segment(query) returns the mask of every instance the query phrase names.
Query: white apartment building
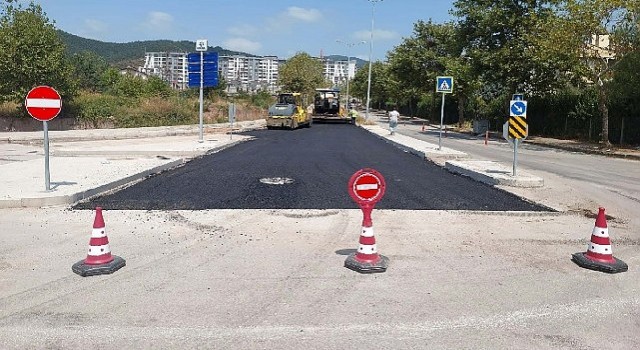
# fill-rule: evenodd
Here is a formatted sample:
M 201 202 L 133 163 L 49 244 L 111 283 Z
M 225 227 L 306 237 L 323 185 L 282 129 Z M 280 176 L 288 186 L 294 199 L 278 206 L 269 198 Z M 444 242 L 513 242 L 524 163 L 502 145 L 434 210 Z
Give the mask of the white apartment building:
M 166 81 L 170 84 L 172 88 L 182 90 L 188 88 L 188 61 L 187 57 L 188 53 L 180 52 L 145 52 L 145 62 L 143 67 L 139 67 L 138 71 L 149 76 L 157 76 Z
M 251 93 L 263 90 L 274 94 L 278 89 L 277 83 L 280 61 L 276 56 L 251 57 L 247 56 L 236 55 L 232 56 L 219 56 L 219 68 L 220 76 L 226 81 L 228 93 L 234 93 L 242 91 Z
M 587 43 L 586 48 L 588 56 L 601 59 L 610 60 L 615 59 L 615 54 L 610 48 L 610 36 L 606 34 L 595 34 L 597 35 L 592 35 L 591 40 Z
M 325 78 L 333 84 L 333 86 L 337 86 L 346 82 L 347 79 L 353 79 L 357 70 L 356 64 L 356 60 L 342 60 L 336 61 L 325 59 L 323 59 L 323 63 L 324 67 L 323 72 Z
M 225 80 L 227 87 L 227 93 L 247 92 L 252 93 L 263 90 L 274 94 L 280 89 L 277 84 L 279 75 L 279 68 L 285 61 L 275 56 L 266 56 L 220 55 L 218 63 L 218 69 L 220 78 Z M 175 89 L 183 90 L 188 88 L 188 53 L 180 52 L 146 52 L 144 67 L 139 67 L 138 71 L 149 76 L 157 76 L 168 82 Z M 326 79 L 336 86 L 346 82 L 346 79 L 353 79 L 357 69 L 355 60 L 351 61 L 343 60 L 337 61 L 322 59 L 323 65 L 323 73 Z

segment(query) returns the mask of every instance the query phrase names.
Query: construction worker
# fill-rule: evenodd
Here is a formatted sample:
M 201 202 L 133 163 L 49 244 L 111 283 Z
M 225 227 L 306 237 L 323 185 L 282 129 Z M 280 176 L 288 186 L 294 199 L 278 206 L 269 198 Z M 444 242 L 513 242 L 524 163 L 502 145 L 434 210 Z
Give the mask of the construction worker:
M 349 114 L 351 118 L 351 124 L 356 124 L 356 120 L 358 116 L 358 113 L 355 108 L 351 108 L 349 112 Z

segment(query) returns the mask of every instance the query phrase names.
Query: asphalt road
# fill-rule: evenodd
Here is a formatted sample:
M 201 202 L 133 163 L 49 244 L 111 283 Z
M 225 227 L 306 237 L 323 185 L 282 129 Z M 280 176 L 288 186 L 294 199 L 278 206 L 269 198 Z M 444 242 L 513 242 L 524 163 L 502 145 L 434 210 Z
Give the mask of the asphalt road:
M 518 168 L 546 172 L 559 175 L 569 179 L 587 182 L 596 185 L 610 188 L 614 191 L 625 193 L 632 196 L 636 201 L 640 201 L 640 173 L 638 169 L 639 162 L 635 160 L 615 158 L 598 155 L 593 155 L 551 148 L 525 142 L 520 144 L 518 148 Z M 448 133 L 447 137 L 442 139 L 443 145 L 469 154 L 475 159 L 485 159 L 513 165 L 513 147 L 503 139 L 492 139 L 486 147 L 483 137 L 457 133 Z M 419 125 L 403 124 L 399 132 L 411 137 L 433 143 L 438 143 L 438 130 L 430 130 L 426 132 L 422 132 Z
M 104 216 L 112 253 L 126 259 L 126 267 L 110 275 L 81 277 L 71 272 L 71 265 L 86 257 L 95 213 L 61 207 L 0 209 L 0 349 L 343 349 L 349 347 L 395 349 L 640 349 L 639 248 L 638 202 L 630 198 L 622 199 L 608 188 L 544 172 L 544 188 L 511 188 L 514 193 L 560 210 L 555 213 L 441 210 L 375 210 L 373 217 L 378 251 L 391 261 L 386 273 L 363 275 L 344 267 L 346 256 L 358 248 L 363 214 L 358 209 L 174 210 L 104 210 Z M 257 139 L 199 160 L 205 170 L 189 165 L 129 187 L 141 198 L 164 201 L 197 196 L 241 202 L 246 184 L 280 195 L 283 185 L 262 186 L 261 176 L 292 177 L 296 190 L 333 194 L 322 186 L 336 180 L 341 198 L 355 208 L 346 194 L 346 181 L 353 171 L 364 166 L 377 167 L 391 185 L 380 206 L 390 204 L 392 188 L 400 198 L 405 190 L 428 195 L 454 181 L 464 201 L 486 186 L 425 170 L 432 166 L 348 125 L 317 125 L 309 130 L 256 133 Z M 594 218 L 573 209 L 597 209 L 598 205 L 606 206 L 615 257 L 628 263 L 629 271 L 614 275 L 583 269 L 571 261 L 571 254 L 584 251 L 594 228 Z M 305 144 L 304 152 L 313 156 L 331 151 L 327 157 L 303 163 L 292 157 L 296 142 Z M 174 199 L 189 183 L 199 190 Z M 337 134 L 325 143 L 317 143 L 316 135 Z M 309 186 L 316 171 L 322 184 Z M 264 156 L 275 149 L 283 153 L 281 157 Z
M 402 151 L 360 128 L 339 124 L 315 124 L 312 128 L 293 130 L 260 130 L 247 133 L 256 139 L 226 150 L 193 160 L 185 165 L 150 178 L 114 193 L 79 204 L 75 208 L 91 209 L 98 205 L 108 209 L 138 210 L 197 209 L 353 209 L 357 207 L 347 193 L 347 181 L 355 171 L 367 167 L 376 169 L 384 176 L 387 183 L 386 194 L 376 207 L 380 209 L 513 211 L 545 211 L 549 209 L 518 197 L 512 194 L 448 172 L 439 166 Z

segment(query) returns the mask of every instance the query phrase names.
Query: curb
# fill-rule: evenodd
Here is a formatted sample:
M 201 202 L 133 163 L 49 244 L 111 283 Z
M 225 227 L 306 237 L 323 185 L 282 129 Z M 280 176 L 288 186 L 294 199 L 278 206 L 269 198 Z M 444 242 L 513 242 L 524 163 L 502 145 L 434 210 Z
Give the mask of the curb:
M 0 200 L 0 209 L 27 207 L 40 207 L 66 205 L 70 205 L 116 188 L 139 180 L 150 175 L 174 168 L 185 163 L 185 159 L 180 159 L 149 169 L 137 174 L 102 185 L 92 189 L 88 189 L 74 194 L 39 198 L 27 198 L 4 200 Z
M 529 141 L 525 140 L 525 143 L 548 148 L 559 149 L 567 151 L 576 152 L 595 155 L 599 155 L 603 156 L 623 159 L 640 160 L 640 155 L 626 154 L 617 153 L 600 151 L 596 150 L 585 149 L 577 147 L 566 146 L 553 144 L 540 143 L 533 141 Z
M 505 167 L 496 162 L 484 161 L 469 161 L 465 162 L 455 161 L 447 161 L 445 164 L 445 169 L 453 173 L 469 177 L 480 182 L 491 185 L 500 185 L 512 187 L 527 188 L 544 187 L 544 179 L 527 174 L 523 174 L 517 177 L 511 177 Z M 486 168 L 490 166 L 492 169 L 479 170 L 473 168 L 474 163 L 476 166 L 482 166 Z M 487 173 L 492 173 L 498 175 L 492 176 Z
M 438 164 L 437 160 L 441 161 L 446 160 L 441 166 L 449 172 L 466 176 L 476 181 L 494 186 L 499 185 L 512 187 L 527 188 L 544 187 L 544 182 L 542 178 L 526 174 L 521 175 L 515 178 L 509 176 L 509 171 L 505 167 L 496 162 L 488 161 L 480 161 L 468 160 L 469 155 L 463 152 L 435 154 L 432 152 L 425 152 L 406 145 L 380 134 L 375 132 L 371 129 L 361 126 L 362 128 L 384 140 L 388 143 L 404 151 L 417 156 L 425 160 L 431 161 Z M 483 168 L 483 170 L 477 169 L 479 167 Z
M 193 158 L 215 153 L 234 146 L 240 143 L 251 140 L 253 138 L 247 138 L 239 140 L 234 140 L 225 144 L 205 150 L 197 152 L 191 152 L 188 155 L 182 152 L 183 157 L 162 165 L 157 166 L 118 180 L 89 189 L 78 192 L 74 194 L 47 197 L 27 198 L 0 200 L 0 209 L 16 208 L 41 207 L 67 205 L 72 205 L 90 198 L 139 181 L 151 175 L 175 168 L 183 165 Z

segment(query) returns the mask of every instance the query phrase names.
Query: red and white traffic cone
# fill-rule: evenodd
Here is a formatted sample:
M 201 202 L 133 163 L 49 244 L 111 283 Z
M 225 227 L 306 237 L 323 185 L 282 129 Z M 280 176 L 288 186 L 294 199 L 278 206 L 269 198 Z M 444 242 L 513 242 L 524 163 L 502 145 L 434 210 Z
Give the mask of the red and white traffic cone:
M 628 265 L 623 261 L 613 257 L 604 208 L 600 207 L 589 245 L 586 252 L 576 253 L 572 255 L 572 260 L 581 267 L 594 270 L 610 273 L 614 273 L 623 272 L 628 270 Z
M 106 274 L 110 274 L 125 266 L 126 262 L 123 258 L 111 254 L 109 242 L 106 231 L 101 207 L 96 207 L 96 213 L 92 232 L 89 244 L 89 248 L 87 257 L 72 266 L 72 271 L 82 276 L 88 276 Z
M 363 225 L 359 240 L 359 246 L 357 251 L 349 255 L 345 261 L 345 267 L 361 273 L 370 273 L 385 272 L 388 266 L 389 259 L 386 257 L 378 254 L 376 242 L 370 214 L 372 208 L 363 208 L 364 216 Z

